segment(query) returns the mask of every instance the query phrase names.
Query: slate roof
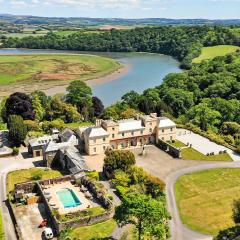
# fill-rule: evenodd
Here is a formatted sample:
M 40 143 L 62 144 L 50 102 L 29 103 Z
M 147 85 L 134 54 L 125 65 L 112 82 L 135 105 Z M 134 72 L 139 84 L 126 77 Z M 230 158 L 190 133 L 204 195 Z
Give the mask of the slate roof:
M 171 120 L 167 118 L 160 118 L 159 124 L 159 128 L 174 127 L 177 125 Z
M 52 136 L 45 136 L 41 137 L 32 139 L 29 140 L 29 143 L 31 147 L 42 146 L 47 144 L 53 140 Z
M 109 136 L 109 134 L 106 130 L 101 127 L 90 127 L 86 129 L 84 133 L 85 134 L 90 138 L 95 137 L 105 137 Z
M 119 125 L 119 132 L 124 132 L 128 131 L 141 130 L 146 128 L 142 125 L 142 121 L 141 120 L 129 119 L 128 120 L 124 120 L 118 121 Z

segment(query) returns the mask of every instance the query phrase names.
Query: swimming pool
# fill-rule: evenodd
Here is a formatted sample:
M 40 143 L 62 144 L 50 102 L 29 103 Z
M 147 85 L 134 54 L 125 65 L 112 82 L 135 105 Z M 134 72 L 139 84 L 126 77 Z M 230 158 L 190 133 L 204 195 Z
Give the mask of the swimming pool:
M 63 204 L 64 208 L 69 208 L 78 206 L 82 204 L 78 197 L 76 195 L 74 191 L 70 189 L 66 189 L 68 188 L 60 190 L 56 193 L 61 203 Z

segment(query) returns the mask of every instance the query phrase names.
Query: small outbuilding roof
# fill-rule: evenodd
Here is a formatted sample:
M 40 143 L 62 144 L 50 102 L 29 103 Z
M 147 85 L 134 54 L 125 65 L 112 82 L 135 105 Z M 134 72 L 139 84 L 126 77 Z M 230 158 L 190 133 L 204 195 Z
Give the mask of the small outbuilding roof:
M 52 137 L 53 136 L 45 136 L 41 137 L 32 139 L 29 140 L 29 143 L 31 147 L 42 146 L 47 144 L 53 140 Z

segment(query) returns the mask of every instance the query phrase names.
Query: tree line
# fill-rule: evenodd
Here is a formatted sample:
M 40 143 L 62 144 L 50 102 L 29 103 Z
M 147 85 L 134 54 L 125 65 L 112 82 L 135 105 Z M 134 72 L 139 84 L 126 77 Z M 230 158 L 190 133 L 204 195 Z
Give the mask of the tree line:
M 221 57 L 217 57 L 212 60 L 206 60 L 199 64 L 194 64 L 189 71 L 179 73 L 175 73 L 167 75 L 160 86 L 146 90 L 141 94 L 131 91 L 123 96 L 121 101 L 105 109 L 105 117 L 112 117 L 116 119 L 120 119 L 123 113 L 127 112 L 130 117 L 135 116 L 140 112 L 147 114 L 153 112 L 157 112 L 159 116 L 168 116 L 175 119 L 176 123 L 192 126 L 210 134 L 214 134 L 227 143 L 236 147 L 240 150 L 240 70 L 239 66 L 240 62 L 240 51 Z
M 61 36 L 53 32 L 49 33 L 44 36 L 34 37 L 30 36 L 21 39 L 17 38 L 8 38 L 2 40 L 4 47 L 15 48 L 47 49 L 68 50 L 88 51 L 115 52 L 148 52 L 159 53 L 173 56 L 181 62 L 181 67 L 187 69 L 191 67 L 192 63 L 192 59 L 200 55 L 202 46 L 210 46 L 222 44 L 227 44 L 240 45 L 240 39 L 232 32 L 230 28 L 221 26 L 161 26 L 159 27 L 151 27 L 137 28 L 129 30 L 114 30 L 97 33 L 88 34 L 83 32 L 79 32 L 66 36 Z

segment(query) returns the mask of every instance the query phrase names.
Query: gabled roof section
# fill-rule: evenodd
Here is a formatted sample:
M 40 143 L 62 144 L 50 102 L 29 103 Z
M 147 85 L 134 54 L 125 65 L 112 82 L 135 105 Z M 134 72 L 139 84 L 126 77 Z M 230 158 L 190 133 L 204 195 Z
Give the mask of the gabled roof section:
M 173 121 L 168 118 L 159 118 L 160 122 L 159 120 L 159 128 L 176 127 L 176 125 Z
M 90 138 L 99 137 L 105 137 L 109 136 L 109 134 L 106 130 L 101 127 L 90 127 L 86 129 L 84 133 L 85 134 Z
M 69 140 L 74 134 L 74 132 L 70 129 L 67 128 L 65 129 L 60 133 L 60 138 L 63 139 L 61 140 L 65 142 L 69 141 Z
M 126 132 L 128 131 L 141 130 L 146 128 L 142 125 L 142 121 L 141 120 L 129 119 L 127 120 L 123 120 L 118 122 L 119 124 L 119 132 Z
M 45 152 L 55 152 L 63 148 L 65 148 L 69 147 L 69 143 L 67 142 L 56 143 L 54 142 L 49 142 L 45 148 Z

